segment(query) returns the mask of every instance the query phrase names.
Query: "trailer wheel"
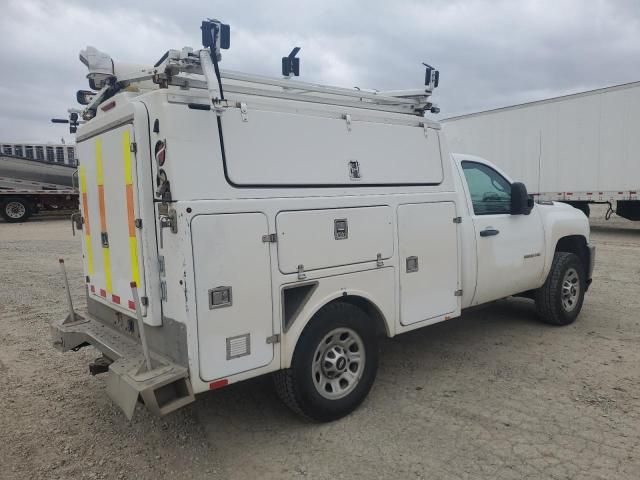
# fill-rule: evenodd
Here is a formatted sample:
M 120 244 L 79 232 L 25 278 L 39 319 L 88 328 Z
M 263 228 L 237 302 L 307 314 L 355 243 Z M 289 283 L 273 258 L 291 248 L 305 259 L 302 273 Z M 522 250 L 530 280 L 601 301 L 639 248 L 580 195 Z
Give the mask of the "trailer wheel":
M 350 413 L 358 407 L 367 395 L 374 381 L 378 365 L 378 343 L 375 329 L 370 318 L 359 308 L 351 304 L 343 302 L 334 302 L 321 309 L 310 322 L 301 335 L 294 353 L 291 368 L 274 373 L 274 380 L 277 392 L 286 405 L 297 413 L 317 421 L 326 422 L 338 419 Z
M 554 325 L 568 325 L 576 319 L 582 308 L 586 286 L 586 282 L 583 264 L 575 254 L 566 252 L 555 252 L 552 266 L 544 285 L 536 291 L 535 299 L 537 311 L 542 321 Z
M 32 210 L 30 203 L 25 199 L 18 197 L 9 197 L 2 202 L 0 210 L 0 213 L 5 220 L 11 223 L 24 222 L 31 216 Z

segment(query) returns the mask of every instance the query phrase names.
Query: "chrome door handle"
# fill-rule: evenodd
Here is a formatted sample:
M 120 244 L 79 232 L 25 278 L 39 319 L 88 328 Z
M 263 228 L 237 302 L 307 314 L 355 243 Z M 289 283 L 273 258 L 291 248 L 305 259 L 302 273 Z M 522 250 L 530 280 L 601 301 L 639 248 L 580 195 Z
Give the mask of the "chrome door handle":
M 486 228 L 480 232 L 480 236 L 482 237 L 486 237 L 498 235 L 499 234 L 499 230 L 491 228 Z

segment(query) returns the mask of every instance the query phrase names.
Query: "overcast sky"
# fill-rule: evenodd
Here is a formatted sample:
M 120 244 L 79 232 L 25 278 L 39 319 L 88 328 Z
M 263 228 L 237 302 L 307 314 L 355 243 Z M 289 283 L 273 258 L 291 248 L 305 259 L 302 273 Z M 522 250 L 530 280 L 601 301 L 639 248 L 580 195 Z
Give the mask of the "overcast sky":
M 605 86 L 640 80 L 640 0 L 512 0 L 332 1 L 271 1 L 87 0 L 1 0 L 0 27 L 0 141 L 58 141 L 62 137 L 72 140 L 65 125 L 51 125 L 50 117 L 66 117 L 66 109 L 75 106 L 75 90 L 88 88 L 85 67 L 78 61 L 78 52 L 89 44 L 110 54 L 117 61 L 153 64 L 168 48 L 200 47 L 200 21 L 206 17 L 216 17 L 231 25 L 231 50 L 223 52 L 222 68 L 278 76 L 281 58 L 294 46 L 301 46 L 301 80 L 327 83 L 341 86 L 383 89 L 418 88 L 423 82 L 422 61 L 435 65 L 441 72 L 441 85 L 433 96 L 444 117 Z

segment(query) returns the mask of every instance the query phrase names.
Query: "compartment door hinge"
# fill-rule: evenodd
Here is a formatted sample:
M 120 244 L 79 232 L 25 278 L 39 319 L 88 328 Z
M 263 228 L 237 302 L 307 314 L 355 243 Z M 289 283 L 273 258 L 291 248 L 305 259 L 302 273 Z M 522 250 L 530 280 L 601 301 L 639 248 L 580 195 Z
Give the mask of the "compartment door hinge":
M 130 147 L 130 151 L 133 153 L 137 153 L 137 143 L 135 142 L 131 142 Z
M 262 242 L 267 243 L 276 243 L 277 241 L 277 234 L 273 233 L 272 234 L 262 235 Z
M 281 339 L 280 341 L 281 337 L 280 334 L 275 334 L 266 338 L 266 343 L 269 344 L 275 344 L 280 343 Z
M 243 102 L 240 103 L 240 108 L 241 118 L 243 122 L 248 122 L 248 111 L 247 104 Z
M 463 290 L 461 289 L 454 291 L 454 296 L 459 297 L 461 297 L 463 294 Z
M 345 119 L 347 130 L 350 131 L 351 131 L 352 127 L 352 122 L 351 115 L 349 114 L 344 114 L 343 117 L 344 121 Z
M 456 224 L 461 224 L 462 222 L 462 217 L 454 217 L 453 219 L 453 223 Z

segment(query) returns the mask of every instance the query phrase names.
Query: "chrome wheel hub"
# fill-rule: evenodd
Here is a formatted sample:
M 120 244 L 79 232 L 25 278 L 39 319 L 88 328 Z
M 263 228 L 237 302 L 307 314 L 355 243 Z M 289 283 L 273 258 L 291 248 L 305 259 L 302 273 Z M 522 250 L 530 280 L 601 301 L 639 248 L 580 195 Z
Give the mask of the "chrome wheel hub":
M 561 300 L 563 307 L 566 312 L 571 312 L 576 308 L 580 294 L 580 285 L 578 273 L 574 268 L 570 268 L 566 272 L 562 282 Z
M 314 384 L 319 394 L 325 398 L 335 400 L 348 395 L 357 385 L 363 373 L 366 358 L 363 340 L 356 332 L 348 328 L 337 328 L 328 333 L 319 344 L 313 356 L 312 375 Z
M 22 203 L 13 201 L 5 204 L 5 211 L 8 217 L 15 219 L 18 219 L 24 216 L 26 212 L 26 208 Z

